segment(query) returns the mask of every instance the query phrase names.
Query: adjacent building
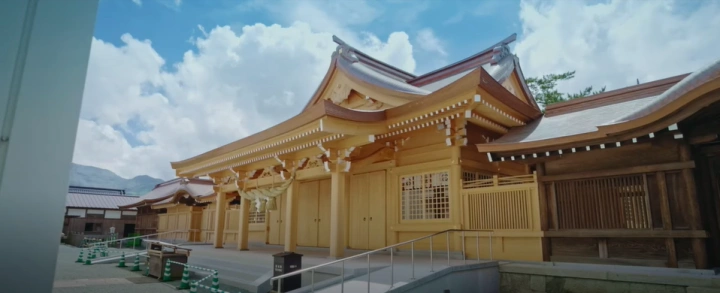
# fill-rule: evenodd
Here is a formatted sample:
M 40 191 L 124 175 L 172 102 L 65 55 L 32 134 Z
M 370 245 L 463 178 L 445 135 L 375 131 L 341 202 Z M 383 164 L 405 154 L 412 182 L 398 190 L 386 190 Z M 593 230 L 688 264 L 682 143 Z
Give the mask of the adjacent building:
M 516 39 L 514 35 L 464 60 L 419 76 L 378 61 L 338 39 L 328 72 L 300 114 L 266 130 L 171 165 L 178 177 L 176 186 L 202 181 L 202 189 L 179 189 L 141 203 L 166 214 L 159 214 L 158 232 L 179 229 L 189 241 L 208 241 L 221 248 L 231 242 L 239 250 L 248 249 L 248 241 L 258 240 L 293 252 L 297 246 L 327 247 L 331 257 L 343 257 L 345 249 L 375 249 L 449 229 L 466 229 L 484 232 L 456 234 L 446 241 L 436 241 L 431 249 L 460 251 L 477 243 L 492 243 L 493 250 L 465 250 L 466 256 L 499 259 L 510 260 L 591 262 L 703 268 L 720 263 L 720 207 L 718 185 L 720 142 L 720 61 L 699 71 L 540 108 L 527 87 L 518 58 L 510 53 L 508 45 Z M 415 249 L 430 249 L 430 242 L 417 243 Z
M 88 187 L 70 186 L 67 193 L 63 231 L 67 238 L 67 242 L 74 245 L 79 245 L 83 238 L 99 238 L 108 239 L 113 233 L 117 238 L 127 237 L 135 232 L 136 209 L 121 210 L 119 206 L 131 203 L 137 200 L 137 197 L 125 195 L 125 190 Z

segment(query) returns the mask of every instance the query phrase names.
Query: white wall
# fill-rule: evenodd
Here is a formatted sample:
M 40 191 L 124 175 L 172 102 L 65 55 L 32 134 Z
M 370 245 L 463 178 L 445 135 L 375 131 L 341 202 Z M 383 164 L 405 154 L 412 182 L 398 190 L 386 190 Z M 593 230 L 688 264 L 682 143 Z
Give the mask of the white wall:
M 121 211 L 117 210 L 106 210 L 105 213 L 105 218 L 108 219 L 120 219 L 121 217 Z

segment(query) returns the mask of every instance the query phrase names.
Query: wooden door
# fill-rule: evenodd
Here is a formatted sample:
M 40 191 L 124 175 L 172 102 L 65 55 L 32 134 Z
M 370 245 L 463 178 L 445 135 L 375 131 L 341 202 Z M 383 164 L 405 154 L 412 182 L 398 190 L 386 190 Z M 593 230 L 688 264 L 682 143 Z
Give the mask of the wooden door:
M 284 217 L 283 200 L 284 194 L 275 199 L 277 209 L 269 211 L 268 216 L 269 225 L 268 226 L 268 240 L 267 240 L 269 244 L 284 244 L 284 227 L 285 225 L 283 221 Z M 250 207 L 252 210 L 253 206 Z
M 297 223 L 297 246 L 310 246 L 314 247 L 318 245 L 318 205 L 319 181 L 312 181 L 308 182 L 303 182 L 299 184 L 298 212 Z
M 319 180 L 318 203 L 318 220 L 317 227 L 318 233 L 317 246 L 320 247 L 330 247 L 330 211 L 331 189 L 331 180 L 329 179 Z
M 349 218 L 349 247 L 355 249 L 368 249 L 368 209 L 369 211 L 367 196 L 368 191 L 370 188 L 368 185 L 368 174 L 356 174 L 351 177 L 350 186 L 350 195 L 348 200 Z
M 378 249 L 386 246 L 386 176 L 385 171 L 378 171 L 376 172 L 368 173 L 366 179 L 368 183 L 365 185 L 369 187 L 367 195 L 368 216 L 368 249 Z

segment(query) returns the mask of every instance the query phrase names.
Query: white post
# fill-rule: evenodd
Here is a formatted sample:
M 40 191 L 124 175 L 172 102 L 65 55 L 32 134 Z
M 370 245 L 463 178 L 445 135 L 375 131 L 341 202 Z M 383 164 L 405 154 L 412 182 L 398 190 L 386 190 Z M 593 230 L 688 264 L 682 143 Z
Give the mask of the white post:
M 68 191 L 69 174 L 73 153 L 98 5 L 98 0 L 25 0 L 21 1 L 0 1 L 0 53 L 0 143 L 0 222 L 0 235 L 12 235 L 12 241 L 3 241 L 2 250 L 11 253 L 3 259 L 3 263 L 12 264 L 12 272 L 5 270 L 0 276 L 3 292 L 52 292 L 58 249 L 57 235 L 62 229 L 66 195 Z M 42 185 L 33 182 L 42 177 Z M 23 276 L 32 276 L 32 282 Z

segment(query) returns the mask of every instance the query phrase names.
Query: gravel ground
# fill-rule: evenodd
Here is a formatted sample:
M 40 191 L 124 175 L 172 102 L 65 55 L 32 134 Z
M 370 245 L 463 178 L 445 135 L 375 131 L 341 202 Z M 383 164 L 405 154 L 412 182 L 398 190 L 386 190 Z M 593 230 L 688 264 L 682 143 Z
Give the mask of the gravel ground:
M 161 282 L 151 277 L 147 277 L 140 274 L 145 272 L 145 267 L 141 265 L 141 272 L 131 272 L 130 269 L 132 262 L 127 262 L 128 268 L 118 268 L 116 263 L 106 264 L 83 265 L 75 262 L 78 256 L 79 250 L 73 247 L 65 245 L 60 245 L 58 255 L 53 293 L 119 293 L 138 292 L 169 293 L 188 292 L 189 290 L 178 291 L 176 288 L 180 285 L 180 280 L 169 282 Z M 228 290 L 231 292 L 237 292 L 239 290 L 221 285 L 221 289 Z M 198 288 L 198 292 L 210 292 L 207 290 Z

